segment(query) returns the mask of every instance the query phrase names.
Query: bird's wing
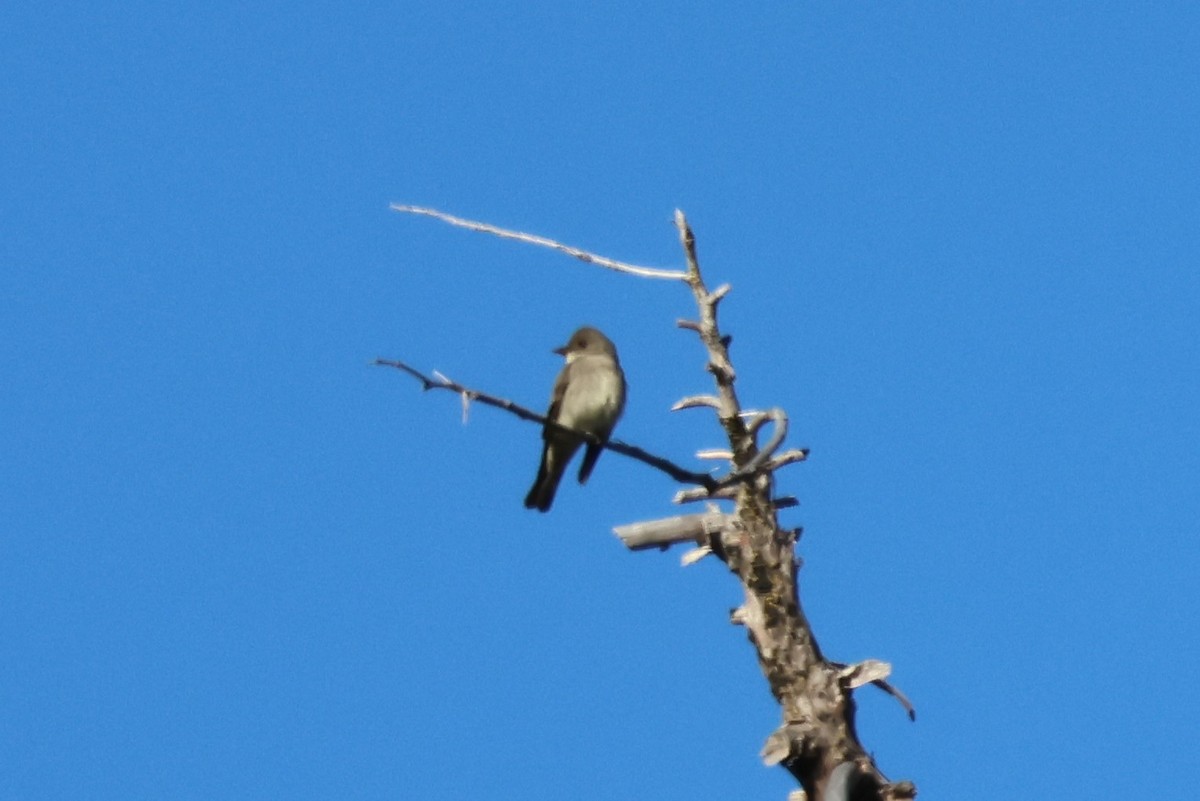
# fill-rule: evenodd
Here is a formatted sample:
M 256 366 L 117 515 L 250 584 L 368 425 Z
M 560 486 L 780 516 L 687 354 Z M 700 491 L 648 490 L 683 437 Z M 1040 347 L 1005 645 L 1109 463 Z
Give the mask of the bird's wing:
M 558 422 L 561 405 L 567 388 L 570 369 L 570 365 L 566 365 L 557 377 L 552 391 L 551 402 L 546 415 L 547 419 L 553 422 Z M 548 427 L 543 426 L 543 439 L 549 439 L 554 432 Z

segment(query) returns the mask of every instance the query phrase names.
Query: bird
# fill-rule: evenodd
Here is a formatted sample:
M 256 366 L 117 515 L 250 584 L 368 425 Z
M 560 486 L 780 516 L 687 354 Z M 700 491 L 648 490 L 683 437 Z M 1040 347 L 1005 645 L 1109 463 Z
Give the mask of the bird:
M 552 351 L 565 359 L 565 365 L 555 381 L 546 418 L 554 423 L 594 435 L 603 441 L 607 440 L 624 409 L 626 384 L 614 344 L 599 329 L 585 325 L 573 333 L 566 345 Z M 524 501 L 524 506 L 546 513 L 552 505 L 558 485 L 572 457 L 585 442 L 582 438 L 545 425 L 542 434 L 544 442 L 537 476 Z M 585 484 L 602 450 L 600 445 L 588 441 L 578 476 L 579 484 Z

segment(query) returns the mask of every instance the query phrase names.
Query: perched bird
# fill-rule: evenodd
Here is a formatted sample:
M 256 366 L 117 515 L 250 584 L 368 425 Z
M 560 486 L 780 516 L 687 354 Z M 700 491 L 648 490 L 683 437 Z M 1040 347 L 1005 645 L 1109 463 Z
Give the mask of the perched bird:
M 603 333 L 593 327 L 582 327 L 573 334 L 566 345 L 553 351 L 565 358 L 566 364 L 555 382 L 546 418 L 560 425 L 592 434 L 606 441 L 623 411 L 626 385 L 614 345 Z M 524 502 L 525 507 L 547 512 L 551 506 L 559 483 L 569 462 L 584 440 L 546 425 L 543 429 L 544 444 L 538 474 Z M 602 450 L 597 444 L 587 443 L 578 478 L 581 484 L 586 482 Z

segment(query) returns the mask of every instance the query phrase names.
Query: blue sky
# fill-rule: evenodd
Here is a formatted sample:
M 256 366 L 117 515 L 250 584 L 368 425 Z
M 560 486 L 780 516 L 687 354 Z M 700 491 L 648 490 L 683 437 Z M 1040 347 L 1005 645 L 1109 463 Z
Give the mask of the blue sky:
M 606 453 L 586 489 L 567 483 L 547 516 L 521 508 L 540 450 L 536 428 L 480 406 L 463 426 L 457 401 L 368 362 L 393 357 L 540 408 L 560 364 L 550 351 L 581 323 L 599 325 L 618 344 L 631 392 L 617 436 L 692 466 L 694 450 L 720 445 L 719 429 L 704 412 L 668 413 L 675 399 L 707 389 L 702 350 L 674 321 L 692 312 L 683 287 L 608 273 L 552 253 L 389 212 L 389 202 L 414 203 L 537 233 L 633 262 L 678 267 L 672 209 L 689 213 L 709 282 L 734 286 L 721 309 L 745 405 L 789 410 L 793 445 L 813 448 L 779 483 L 803 502 L 782 520 L 803 527 L 803 600 L 826 654 L 841 661 L 884 658 L 919 711 L 916 724 L 880 692 L 859 691 L 861 737 L 888 775 L 915 780 L 923 798 L 1104 797 L 1183 795 L 1196 768 L 1200 493 L 1200 59 L 1192 4 L 1019 3 L 724 6 L 532 3 L 492 7 L 426 2 L 348 7 L 343 4 L 11 4 L 0 12 L 0 454 L 0 799 L 783 798 L 792 785 L 784 771 L 760 767 L 756 753 L 779 719 L 743 632 L 726 623 L 740 590 L 716 562 L 680 569 L 677 552 L 626 554 L 610 527 L 675 513 L 672 482 L 641 465 Z

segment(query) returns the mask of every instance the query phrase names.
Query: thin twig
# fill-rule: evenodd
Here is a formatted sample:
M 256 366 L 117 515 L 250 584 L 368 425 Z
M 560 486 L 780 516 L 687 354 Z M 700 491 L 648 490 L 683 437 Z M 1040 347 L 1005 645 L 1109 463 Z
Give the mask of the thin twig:
M 464 219 L 430 208 L 399 204 L 393 204 L 389 207 L 394 211 L 432 217 L 452 225 L 479 232 L 486 233 L 502 238 L 550 248 L 569 255 L 582 261 L 617 271 L 649 278 L 687 281 L 688 276 L 685 272 L 634 265 L 600 256 L 544 237 L 502 228 L 485 223 Z
M 671 407 L 670 411 L 678 411 L 700 407 L 708 407 L 716 409 L 720 409 L 720 400 L 714 396 L 708 395 L 699 395 L 686 397 L 678 401 Z
M 719 482 L 718 489 L 714 491 L 706 490 L 700 487 L 680 490 L 673 496 L 672 503 L 680 504 L 703 501 L 710 501 L 715 499 L 724 500 L 737 500 L 737 489 L 726 482 Z
M 809 453 L 809 449 L 791 449 L 770 460 L 765 467 L 765 471 L 773 473 L 780 468 L 790 464 L 807 460 Z
M 730 284 L 726 283 L 720 286 L 709 294 L 707 298 L 707 301 L 715 306 L 730 292 L 732 288 Z
M 683 212 L 677 209 L 675 213 L 675 221 L 687 266 L 687 282 L 696 302 L 700 316 L 699 320 L 677 320 L 676 326 L 697 332 L 709 355 L 708 368 L 716 380 L 719 402 L 718 415 L 736 454 L 749 454 L 753 447 L 738 416 L 741 410 L 734 387 L 735 373 L 729 359 L 726 342 L 721 337 L 717 323 L 717 305 L 724 292 L 714 298 L 708 290 L 701 275 L 696 249 L 695 237 Z
M 905 710 L 909 720 L 915 722 L 916 718 L 916 711 L 914 706 L 904 693 L 886 681 L 882 680 L 877 680 L 870 683 L 887 693 L 897 700 Z
M 508 400 L 466 387 L 443 376 L 432 379 L 403 362 L 376 358 L 373 365 L 393 367 L 402 371 L 418 380 L 424 390 L 442 389 L 458 393 L 465 400 L 476 400 L 484 404 L 507 411 L 522 419 L 573 434 L 585 441 L 645 463 L 665 473 L 680 483 L 700 485 L 706 492 L 713 492 L 721 488 L 721 482 L 707 474 L 690 471 L 640 448 L 617 440 L 602 440 L 593 434 L 561 425 L 548 419 L 542 415 Z

